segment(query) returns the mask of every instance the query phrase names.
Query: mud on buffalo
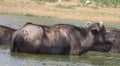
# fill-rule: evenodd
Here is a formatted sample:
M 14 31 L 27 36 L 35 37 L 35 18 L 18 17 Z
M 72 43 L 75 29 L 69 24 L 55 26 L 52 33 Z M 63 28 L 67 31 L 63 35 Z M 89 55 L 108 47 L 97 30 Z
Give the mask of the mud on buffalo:
M 109 42 L 107 38 L 105 38 L 105 35 L 106 31 L 104 25 L 101 23 L 96 23 L 92 24 L 87 27 L 83 28 L 84 27 L 78 27 L 73 25 L 65 24 L 57 24 L 52 26 L 40 25 L 35 24 L 28 22 L 30 23 L 27 23 L 22 27 L 14 32 L 12 39 L 11 46 L 11 52 L 17 52 L 32 53 L 47 54 L 51 54 L 68 55 L 78 55 L 82 54 L 86 52 L 92 47 L 95 45 L 93 44 L 106 44 L 104 43 Z

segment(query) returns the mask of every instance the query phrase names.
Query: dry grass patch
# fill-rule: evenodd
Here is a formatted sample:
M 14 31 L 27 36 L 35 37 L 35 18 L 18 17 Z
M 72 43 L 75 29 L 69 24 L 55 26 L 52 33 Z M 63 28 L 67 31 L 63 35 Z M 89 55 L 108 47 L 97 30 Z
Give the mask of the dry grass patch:
M 29 15 L 42 16 L 47 16 L 59 18 L 72 19 L 84 20 L 99 21 L 114 22 L 120 22 L 120 8 L 101 8 L 97 9 L 84 7 L 80 7 L 77 2 L 78 2 L 77 0 L 73 2 L 74 1 L 68 2 L 66 2 L 66 1 L 62 3 L 63 4 L 59 6 L 59 4 L 55 2 L 56 3 L 50 3 L 46 2 L 41 4 L 36 3 L 36 1 L 34 0 L 11 0 L 13 1 L 7 0 L 1 0 L 0 3 L 0 13 L 14 14 L 27 15 L 25 14 Z

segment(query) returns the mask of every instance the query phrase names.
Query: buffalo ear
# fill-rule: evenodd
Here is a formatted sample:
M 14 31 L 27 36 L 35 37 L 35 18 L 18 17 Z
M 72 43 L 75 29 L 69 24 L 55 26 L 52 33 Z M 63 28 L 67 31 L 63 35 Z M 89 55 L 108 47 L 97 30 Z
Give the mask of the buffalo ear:
M 91 28 L 91 32 L 93 35 L 97 35 L 99 33 L 99 29 L 97 28 L 93 28 L 92 30 Z
M 101 21 L 99 21 L 100 28 L 101 27 L 103 26 L 103 22 Z
M 91 23 L 92 22 L 88 21 L 85 23 L 86 27 L 88 27 Z

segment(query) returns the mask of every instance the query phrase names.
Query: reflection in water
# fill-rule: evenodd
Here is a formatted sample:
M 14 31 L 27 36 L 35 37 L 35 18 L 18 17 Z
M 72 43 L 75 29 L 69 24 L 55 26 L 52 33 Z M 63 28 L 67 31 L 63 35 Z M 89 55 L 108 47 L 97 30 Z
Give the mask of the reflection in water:
M 86 65 L 84 66 L 88 65 L 86 66 L 93 66 L 89 64 L 88 64 L 84 61 L 79 61 L 79 57 L 81 56 L 66 56 L 52 55 L 41 55 L 37 54 L 39 55 L 32 54 L 18 53 L 10 53 L 10 51 L 11 50 L 7 49 L 2 50 L 4 49 L 0 49 L 0 60 L 1 58 L 0 62 L 0 66 L 72 66 L 70 65 L 75 66 L 81 66 Z
M 73 66 L 84 65 L 82 64 L 87 65 L 89 65 L 87 63 L 83 64 L 85 63 L 79 63 L 79 61 L 75 62 L 72 61 L 74 61 L 72 57 L 73 56 L 66 56 L 52 55 L 41 55 L 27 54 L 18 53 L 14 53 L 10 55 L 13 56 L 15 58 L 19 59 L 24 60 L 25 64 L 25 65 L 32 66 L 45 66 L 43 65 L 48 66 L 66 66 L 75 65 Z M 75 55 L 74 58 L 75 60 Z
M 107 66 L 105 65 L 110 66 L 114 66 L 112 65 L 117 66 L 119 64 L 120 58 L 119 59 L 120 55 L 120 54 L 105 53 L 93 52 L 89 52 L 86 54 L 82 56 L 76 56 L 60 55 L 48 55 L 34 54 L 18 53 L 10 53 L 10 50 L 8 49 L 0 49 L 0 66 Z

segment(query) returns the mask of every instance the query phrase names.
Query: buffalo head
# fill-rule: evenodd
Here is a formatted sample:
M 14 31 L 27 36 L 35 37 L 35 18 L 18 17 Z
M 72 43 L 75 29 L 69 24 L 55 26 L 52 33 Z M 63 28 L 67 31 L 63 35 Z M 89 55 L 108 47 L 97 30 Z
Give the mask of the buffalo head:
M 90 22 L 86 24 L 87 26 L 87 28 L 89 31 L 94 37 L 94 44 L 112 44 L 111 39 L 108 38 L 107 35 L 106 29 L 102 22 L 90 24 Z

